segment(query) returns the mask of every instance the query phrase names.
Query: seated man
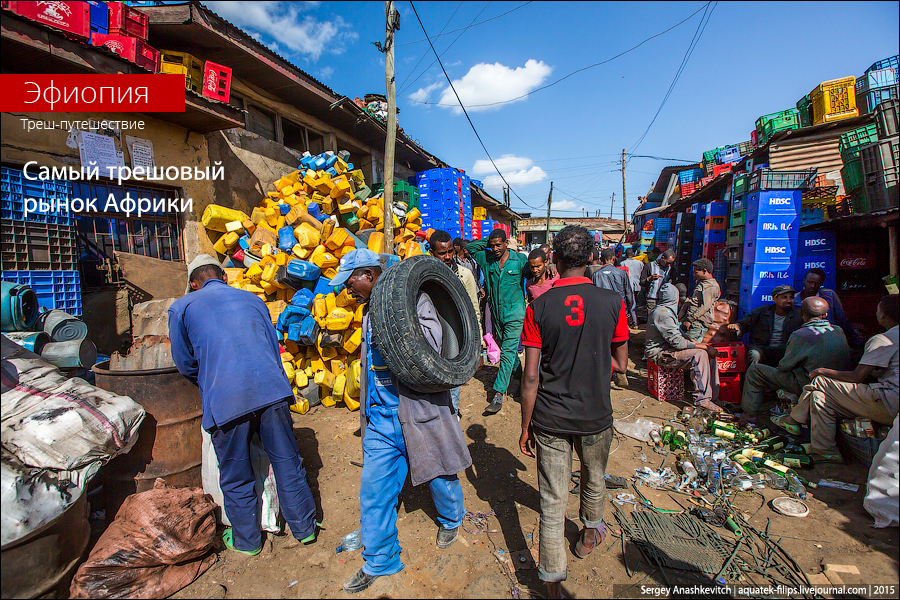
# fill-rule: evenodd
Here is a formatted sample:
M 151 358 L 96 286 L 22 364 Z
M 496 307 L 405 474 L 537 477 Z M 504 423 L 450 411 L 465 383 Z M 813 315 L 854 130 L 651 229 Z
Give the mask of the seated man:
M 828 303 L 821 298 L 811 297 L 803 301 L 799 310 L 804 324 L 790 336 L 784 356 L 776 368 L 757 362 L 747 369 L 741 404 L 744 414 L 742 421 L 754 424 L 766 392 L 782 389 L 796 396 L 802 392 L 804 386 L 810 382 L 810 372 L 823 367 L 831 367 L 842 370 L 848 367 L 850 362 L 850 349 L 843 331 L 827 322 Z
M 850 345 L 857 348 L 863 345 L 865 341 L 853 327 L 850 322 L 835 291 L 822 287 L 827 277 L 826 272 L 820 268 L 812 268 L 805 273 L 803 281 L 803 288 L 795 299 L 795 304 L 799 305 L 804 299 L 811 297 L 818 297 L 827 301 L 829 305 L 828 322 L 841 328 L 844 332 Z
M 707 330 L 714 322 L 713 310 L 716 302 L 720 296 L 720 287 L 713 274 L 714 266 L 713 262 L 706 258 L 701 258 L 693 262 L 694 278 L 697 283 L 691 296 L 680 307 L 678 316 L 686 333 L 686 337 L 697 342 L 702 342 Z
M 882 298 L 876 309 L 876 320 L 888 331 L 871 337 L 865 345 L 865 351 L 855 371 L 839 371 L 819 367 L 810 373 L 811 383 L 805 386 L 798 402 L 790 414 L 772 418 L 772 423 L 793 435 L 800 434 L 800 424 L 808 423 L 810 429 L 812 456 L 815 461 L 822 463 L 844 463 L 835 443 L 836 423 L 839 418 L 868 418 L 881 424 L 890 425 L 898 414 L 900 379 L 900 346 L 898 328 L 900 321 L 900 295 L 894 294 Z
M 734 331 L 739 337 L 750 331 L 750 343 L 747 347 L 748 366 L 758 363 L 774 366 L 778 364 L 785 352 L 786 342 L 794 331 L 802 325 L 799 307 L 794 306 L 795 289 L 787 285 L 781 285 L 772 290 L 773 304 L 758 307 L 736 323 L 727 325 L 728 329 Z
M 719 384 L 718 370 L 716 359 L 708 352 L 706 344 L 693 342 L 682 335 L 675 311 L 678 299 L 677 289 L 671 284 L 666 283 L 659 290 L 657 296 L 657 305 L 650 314 L 646 330 L 645 357 L 661 365 L 681 367 L 688 366 L 693 384 L 692 396 L 695 404 L 716 413 L 723 410 L 712 402 L 718 398 Z

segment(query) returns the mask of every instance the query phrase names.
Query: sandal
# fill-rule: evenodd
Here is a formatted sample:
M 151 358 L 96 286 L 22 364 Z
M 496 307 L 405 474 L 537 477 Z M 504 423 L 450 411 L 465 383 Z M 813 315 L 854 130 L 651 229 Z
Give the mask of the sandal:
M 843 457 L 839 453 L 835 454 L 824 454 L 814 453 L 809 456 L 813 459 L 815 464 L 845 464 Z
M 262 546 L 252 551 L 246 551 L 235 548 L 233 544 L 233 528 L 227 528 L 222 535 L 222 539 L 226 547 L 230 550 L 249 556 L 257 556 L 262 550 Z
M 800 425 L 794 425 L 783 422 L 790 416 L 786 414 L 782 415 L 778 415 L 770 418 L 770 422 L 775 426 L 793 436 L 799 436 L 801 433 Z
M 601 545 L 605 539 L 607 532 L 607 528 L 605 522 L 601 520 L 601 526 L 596 528 L 597 534 L 597 538 L 594 544 L 589 547 L 584 544 L 585 538 L 585 533 L 589 530 L 587 529 L 583 530 L 575 546 L 574 553 L 578 558 L 585 558 L 597 547 Z

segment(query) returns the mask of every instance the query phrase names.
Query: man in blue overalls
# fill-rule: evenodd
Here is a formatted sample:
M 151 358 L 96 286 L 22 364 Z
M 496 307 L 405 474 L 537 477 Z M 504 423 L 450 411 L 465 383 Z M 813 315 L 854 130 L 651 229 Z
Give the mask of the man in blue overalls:
M 360 401 L 361 432 L 363 439 L 363 465 L 360 490 L 360 507 L 364 565 L 342 586 L 346 592 L 355 593 L 368 588 L 377 577 L 396 573 L 403 569 L 396 522 L 399 497 L 408 472 L 413 485 L 429 483 L 440 525 L 436 541 L 438 548 L 447 548 L 456 541 L 464 513 L 462 489 L 457 474 L 471 465 L 471 459 L 457 420 L 452 411 L 449 391 L 438 393 L 421 393 L 408 388 L 389 371 L 378 349 L 378 340 L 373 337 L 367 307 L 362 322 Z M 367 249 L 357 249 L 344 257 L 331 286 L 345 285 L 349 293 L 360 303 L 367 302 L 382 271 L 377 254 Z M 441 352 L 442 329 L 430 296 L 420 292 L 417 299 L 417 315 L 425 337 L 435 351 Z

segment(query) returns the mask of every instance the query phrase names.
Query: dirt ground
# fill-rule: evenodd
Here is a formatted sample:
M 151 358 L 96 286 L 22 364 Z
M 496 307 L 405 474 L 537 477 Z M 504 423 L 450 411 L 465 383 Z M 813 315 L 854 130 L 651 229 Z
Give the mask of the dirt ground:
M 461 427 L 468 442 L 474 465 L 460 476 L 468 512 L 490 514 L 485 532 L 467 520 L 456 544 L 442 551 L 435 546 L 436 517 L 427 486 L 404 487 L 398 518 L 399 537 L 405 569 L 396 575 L 380 578 L 358 598 L 542 598 L 546 592 L 528 555 L 538 553 L 539 500 L 535 460 L 519 453 L 520 413 L 518 402 L 506 402 L 499 415 L 481 416 L 496 369 L 484 366 L 461 392 Z M 319 407 L 302 416 L 294 414 L 294 428 L 324 527 L 315 545 L 301 546 L 290 536 L 268 536 L 262 555 L 249 558 L 221 551 L 217 564 L 173 598 L 349 598 L 340 586 L 364 563 L 359 551 L 336 553 L 341 537 L 359 527 L 360 468 L 349 463 L 362 460 L 358 413 L 350 413 L 341 405 L 330 409 Z M 854 565 L 860 574 L 840 573 L 844 583 L 898 584 L 898 528 L 876 529 L 862 506 L 867 468 L 857 464 L 845 466 L 825 466 L 803 473 L 810 479 L 830 478 L 861 485 L 858 493 L 826 488 L 813 490 L 808 503 L 811 512 L 805 519 L 782 516 L 772 510 L 768 501 L 783 494 L 771 489 L 759 490 L 766 499 L 745 492 L 735 504 L 755 528 L 762 530 L 770 519 L 770 531 L 807 573 L 821 573 L 825 564 Z M 571 598 L 612 597 L 638 597 L 639 585 L 627 591 L 613 585 L 664 582 L 659 572 L 649 566 L 634 545 L 626 544 L 627 565 L 636 571 L 634 577 L 628 577 L 611 501 L 604 516 L 612 534 L 584 561 L 570 553 L 580 529 L 578 495 L 569 495 L 566 532 L 570 547 L 565 596 Z M 634 331 L 628 388 L 611 392 L 616 419 L 645 417 L 661 423 L 674 418 L 680 406 L 658 402 L 647 394 L 646 364 L 640 358 L 643 332 Z M 628 478 L 641 466 L 674 465 L 674 457 L 655 453 L 650 446 L 618 434 L 613 441 L 607 472 Z M 658 508 L 680 509 L 669 494 L 643 486 L 641 490 Z M 697 579 L 679 579 L 677 572 L 666 569 L 673 582 L 688 583 Z M 628 503 L 621 508 L 627 514 L 633 509 Z M 716 530 L 722 536 L 733 535 L 724 529 Z

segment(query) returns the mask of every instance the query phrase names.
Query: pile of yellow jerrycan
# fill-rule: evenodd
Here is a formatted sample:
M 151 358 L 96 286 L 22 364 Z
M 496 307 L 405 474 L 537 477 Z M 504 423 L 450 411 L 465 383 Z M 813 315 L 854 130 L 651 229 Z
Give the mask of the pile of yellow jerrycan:
M 384 213 L 383 194 L 372 195 L 361 170 L 354 168 L 347 151 L 327 152 L 314 156 L 304 152 L 298 169 L 278 179 L 251 214 L 218 205 L 208 205 L 201 218 L 205 229 L 218 235 L 213 248 L 227 258 L 225 269 L 229 285 L 254 293 L 265 301 L 279 335 L 283 368 L 293 386 L 295 401 L 290 410 L 303 414 L 318 403 L 330 408 L 342 402 L 351 411 L 359 409 L 361 327 L 363 308 L 342 286 L 333 289 L 329 284 L 337 272 L 341 258 L 356 248 L 368 248 L 377 253 L 384 253 Z M 424 243 L 434 230 L 422 231 L 420 210 L 395 202 L 392 212 L 396 256 L 388 251 L 384 257 L 386 264 L 425 253 Z

